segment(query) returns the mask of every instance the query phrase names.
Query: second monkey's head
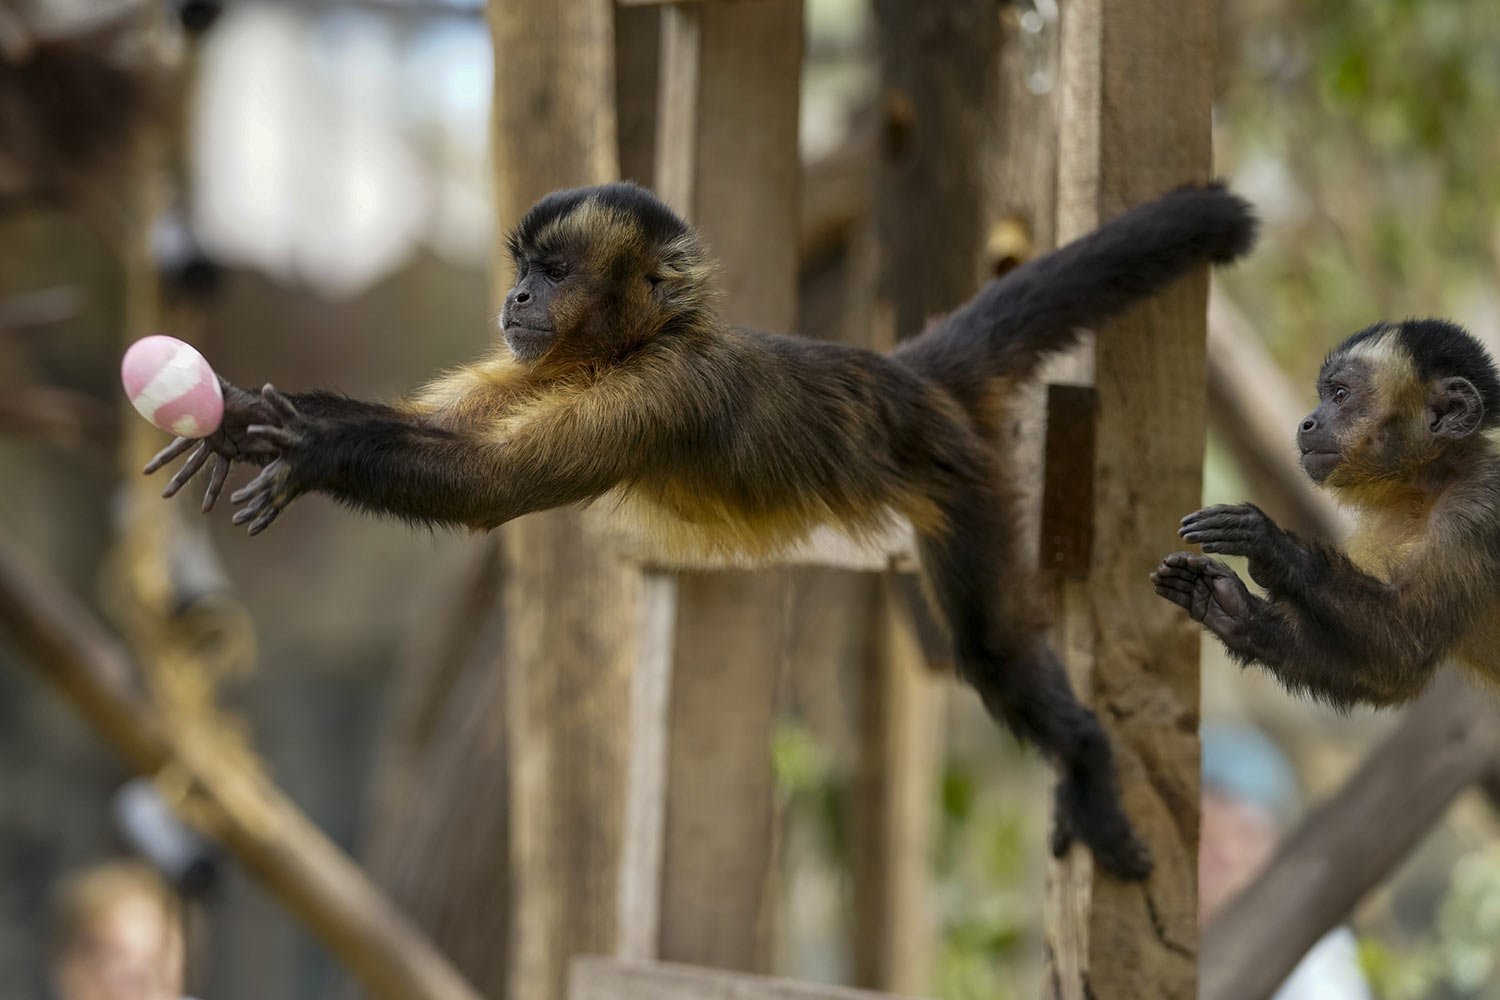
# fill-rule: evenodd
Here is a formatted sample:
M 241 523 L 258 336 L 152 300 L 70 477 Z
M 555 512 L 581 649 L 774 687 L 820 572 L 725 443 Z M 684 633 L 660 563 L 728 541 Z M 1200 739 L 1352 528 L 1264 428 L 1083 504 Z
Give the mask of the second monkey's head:
M 1348 338 L 1327 357 L 1318 379 L 1319 405 L 1303 421 L 1296 436 L 1303 468 L 1314 481 L 1343 492 L 1357 502 L 1366 488 L 1376 498 L 1393 484 L 1421 487 L 1426 480 L 1443 481 L 1444 460 L 1460 455 L 1479 433 L 1500 425 L 1500 378 L 1485 348 L 1460 326 L 1443 320 L 1424 319 L 1376 324 Z
M 573 364 L 613 360 L 658 335 L 695 332 L 714 326 L 713 260 L 695 231 L 650 192 L 628 182 L 554 192 L 533 205 L 509 236 L 508 247 L 515 270 L 515 283 L 504 299 L 499 323 L 510 351 L 521 361 Z

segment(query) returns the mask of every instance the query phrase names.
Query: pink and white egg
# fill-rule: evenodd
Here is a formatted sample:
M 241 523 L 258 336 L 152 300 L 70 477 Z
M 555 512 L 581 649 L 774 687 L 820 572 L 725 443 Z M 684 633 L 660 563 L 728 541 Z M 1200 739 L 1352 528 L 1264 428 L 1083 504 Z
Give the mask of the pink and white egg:
M 140 339 L 128 348 L 122 361 L 121 378 L 127 397 L 138 412 L 158 428 L 181 437 L 203 438 L 217 430 L 223 418 L 223 397 L 219 381 L 205 358 L 189 344 L 169 336 L 155 335 Z

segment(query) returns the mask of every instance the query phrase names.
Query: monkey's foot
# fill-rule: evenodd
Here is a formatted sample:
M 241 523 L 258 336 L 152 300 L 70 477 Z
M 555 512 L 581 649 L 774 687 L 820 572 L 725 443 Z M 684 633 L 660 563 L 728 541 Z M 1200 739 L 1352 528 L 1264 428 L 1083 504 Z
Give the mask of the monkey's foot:
M 1084 784 L 1067 777 L 1057 786 L 1051 844 L 1053 856 L 1061 857 L 1076 838 L 1090 848 L 1099 864 L 1119 878 L 1135 881 L 1146 879 L 1154 868 L 1149 848 L 1133 831 L 1116 798 L 1111 794 L 1100 794 L 1095 790 L 1086 790 Z

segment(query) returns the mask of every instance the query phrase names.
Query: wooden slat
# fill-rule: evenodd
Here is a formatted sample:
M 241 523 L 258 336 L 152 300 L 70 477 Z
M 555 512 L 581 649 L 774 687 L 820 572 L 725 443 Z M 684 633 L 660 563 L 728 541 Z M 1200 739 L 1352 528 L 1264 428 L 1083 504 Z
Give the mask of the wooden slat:
M 1145 584 L 1144 573 L 1165 553 L 1180 545 L 1174 531 L 1180 517 L 1200 504 L 1205 417 L 1204 373 L 1207 278 L 1200 273 L 1100 330 L 1094 350 L 1098 410 L 1095 471 L 1094 549 L 1089 580 L 1068 598 L 1063 629 L 1070 637 L 1070 668 L 1080 670 L 1116 746 L 1126 808 L 1155 855 L 1156 871 L 1145 885 L 1122 883 L 1101 872 L 1078 846 L 1054 875 L 1049 898 L 1050 996 L 1190 1000 L 1195 992 L 1199 748 L 1197 739 L 1199 634 Z M 1121 210 L 1211 174 L 1210 121 L 1214 32 L 1212 5 L 1159 0 L 1074 0 L 1062 20 L 1058 242 L 1082 235 Z
M 859 753 L 850 822 L 854 927 L 852 946 L 856 983 L 912 993 L 928 983 L 935 933 L 928 901 L 941 765 L 941 686 L 947 678 L 928 668 L 919 637 L 916 612 L 904 593 L 906 582 L 887 575 L 868 588 L 872 606 L 865 613 L 867 643 L 859 692 Z
M 1056 384 L 1047 387 L 1045 446 L 1043 472 L 1043 495 L 1038 562 L 1042 569 L 1070 578 L 1083 579 L 1088 573 L 1093 547 L 1094 477 L 1097 395 L 1092 387 Z
M 898 1000 L 889 994 L 739 974 L 675 964 L 631 962 L 585 957 L 573 962 L 569 1000 Z
M 626 840 L 627 778 L 631 765 L 633 671 L 645 584 L 639 571 L 615 556 L 612 544 L 571 511 L 555 511 L 522 518 L 503 529 L 503 635 L 493 668 L 507 681 L 495 710 L 504 713 L 505 724 L 492 730 L 491 739 L 503 739 L 509 765 L 509 881 L 491 893 L 497 911 L 509 915 L 507 934 L 492 937 L 491 949 L 507 948 L 505 995 L 530 1000 L 558 1000 L 565 994 L 567 961 L 580 952 L 611 953 L 621 941 L 622 871 Z M 614 7 L 611 0 L 491 0 L 488 9 L 494 44 L 493 164 L 498 228 L 505 232 L 538 199 L 554 189 L 616 180 L 619 151 L 615 114 Z M 509 264 L 497 253 L 494 286 L 497 296 L 510 286 Z
M 635 631 L 635 654 L 630 699 L 630 755 L 627 776 L 623 856 L 620 873 L 619 938 L 615 953 L 623 959 L 656 958 L 661 917 L 661 895 L 668 772 L 669 705 L 672 680 L 677 609 L 677 578 L 672 575 L 643 571 Z

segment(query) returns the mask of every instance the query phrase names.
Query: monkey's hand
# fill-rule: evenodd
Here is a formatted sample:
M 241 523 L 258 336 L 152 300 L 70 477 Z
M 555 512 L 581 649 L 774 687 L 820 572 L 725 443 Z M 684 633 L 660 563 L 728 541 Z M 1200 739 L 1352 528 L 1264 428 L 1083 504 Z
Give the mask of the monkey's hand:
M 299 471 L 323 421 L 305 418 L 290 400 L 268 383 L 262 390 L 261 398 L 275 421 L 252 424 L 246 428 L 247 435 L 261 444 L 272 447 L 277 455 L 251 482 L 231 495 L 231 502 L 241 507 L 232 518 L 234 525 L 249 523 L 248 533 L 252 536 L 264 531 L 292 501 L 311 488 Z
M 1285 569 L 1301 561 L 1302 549 L 1296 539 L 1278 526 L 1259 508 L 1249 503 L 1207 507 L 1182 518 L 1178 534 L 1187 542 L 1200 545 L 1205 553 L 1244 556 L 1248 558 L 1250 577 L 1262 587 L 1274 587 L 1281 583 Z
M 1250 593 L 1240 578 L 1221 561 L 1185 552 L 1167 555 L 1151 576 L 1157 594 L 1187 610 L 1190 616 L 1219 638 L 1231 652 L 1246 659 L 1258 659 L 1258 649 L 1253 640 L 1252 617 L 1261 600 Z
M 261 395 L 237 387 L 220 377 L 224 406 L 223 421 L 214 433 L 203 439 L 179 437 L 155 455 L 144 468 L 144 474 L 152 474 L 174 459 L 197 446 L 188 459 L 163 489 L 163 498 L 171 498 L 200 471 L 210 458 L 215 459 L 201 508 L 205 513 L 212 510 L 222 490 L 233 462 L 238 461 L 263 467 L 277 456 L 279 449 L 274 443 L 250 434 L 250 426 L 270 422 L 274 413 Z

